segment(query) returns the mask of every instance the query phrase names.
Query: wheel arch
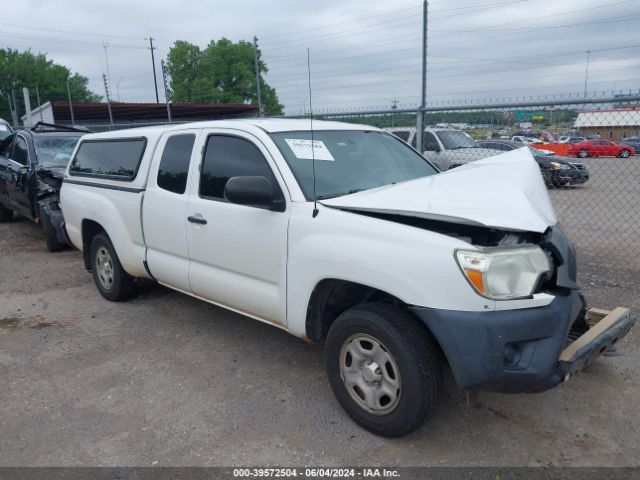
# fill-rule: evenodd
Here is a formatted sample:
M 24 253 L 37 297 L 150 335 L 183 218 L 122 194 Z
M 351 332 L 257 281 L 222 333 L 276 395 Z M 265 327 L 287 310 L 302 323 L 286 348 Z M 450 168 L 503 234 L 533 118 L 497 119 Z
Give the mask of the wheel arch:
M 315 286 L 310 296 L 308 303 L 305 322 L 306 338 L 311 341 L 317 342 L 325 338 L 334 320 L 343 312 L 357 305 L 373 302 L 383 302 L 388 303 L 404 310 L 415 317 L 408 304 L 392 294 L 365 284 L 336 278 L 326 278 L 319 281 Z M 426 330 L 431 334 L 427 326 L 422 324 Z
M 86 269 L 90 271 L 91 267 L 90 255 L 91 243 L 94 237 L 102 232 L 106 232 L 103 226 L 93 220 L 87 219 L 83 219 L 81 225 L 83 253 L 83 258 Z

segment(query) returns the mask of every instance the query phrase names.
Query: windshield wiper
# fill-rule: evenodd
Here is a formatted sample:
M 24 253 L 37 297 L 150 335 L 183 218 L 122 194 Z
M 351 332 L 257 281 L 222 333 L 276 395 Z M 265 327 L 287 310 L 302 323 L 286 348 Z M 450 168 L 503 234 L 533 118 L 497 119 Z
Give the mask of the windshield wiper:
M 364 190 L 366 189 L 352 189 L 347 192 L 332 194 L 321 195 L 317 196 L 317 200 L 322 200 L 334 198 L 351 194 L 359 192 Z

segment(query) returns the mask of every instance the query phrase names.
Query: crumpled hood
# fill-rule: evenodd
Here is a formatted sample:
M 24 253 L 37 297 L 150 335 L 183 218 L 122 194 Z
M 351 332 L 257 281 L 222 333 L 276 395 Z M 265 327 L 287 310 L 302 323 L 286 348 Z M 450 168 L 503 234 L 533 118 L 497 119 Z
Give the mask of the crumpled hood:
M 41 165 L 37 170 L 43 173 L 47 173 L 54 178 L 62 180 L 67 166 L 51 165 Z
M 322 205 L 348 210 L 403 215 L 466 224 L 479 225 L 502 229 L 543 233 L 547 228 L 556 224 L 557 220 L 538 166 L 528 149 L 517 149 L 477 161 L 431 176 L 321 201 Z

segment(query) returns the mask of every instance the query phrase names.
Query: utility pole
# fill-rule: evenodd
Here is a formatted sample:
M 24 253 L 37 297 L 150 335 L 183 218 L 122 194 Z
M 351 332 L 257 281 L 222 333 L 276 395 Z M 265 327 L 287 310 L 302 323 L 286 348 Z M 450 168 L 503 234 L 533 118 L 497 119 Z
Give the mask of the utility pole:
M 155 48 L 153 45 L 153 38 L 151 37 L 149 38 L 153 72 L 154 84 L 156 100 L 156 103 L 159 103 L 159 99 L 157 81 L 155 62 L 154 52 Z
M 423 148 L 423 143 L 424 123 L 426 107 L 427 57 L 427 36 L 428 14 L 428 0 L 423 0 L 423 21 L 422 54 L 422 68 L 421 91 L 421 102 L 416 121 L 416 147 L 422 154 Z
M 586 64 L 585 78 L 584 91 L 584 97 L 586 100 L 587 96 L 587 92 L 588 76 L 589 70 L 590 54 L 590 50 L 585 51 L 587 55 Z
M 257 43 L 258 39 L 254 36 L 253 40 L 254 56 L 254 60 L 256 80 L 257 97 L 258 107 L 258 116 L 261 117 L 263 116 L 263 110 L 261 97 L 260 74 L 259 68 L 258 49 Z
M 167 113 L 168 121 L 172 123 L 172 114 L 171 110 L 170 97 L 168 85 L 167 76 L 166 66 L 163 59 L 161 59 L 161 67 L 163 78 L 165 97 Z
M 109 93 L 109 89 L 107 80 L 107 76 L 103 73 L 103 78 L 107 103 L 108 110 L 110 122 L 111 125 L 113 125 L 113 117 L 111 107 L 110 97 Z
M 74 113 L 73 109 L 72 100 L 70 89 L 70 83 L 71 77 L 68 77 L 66 83 L 68 98 L 69 108 L 71 120 L 71 126 L 75 125 Z

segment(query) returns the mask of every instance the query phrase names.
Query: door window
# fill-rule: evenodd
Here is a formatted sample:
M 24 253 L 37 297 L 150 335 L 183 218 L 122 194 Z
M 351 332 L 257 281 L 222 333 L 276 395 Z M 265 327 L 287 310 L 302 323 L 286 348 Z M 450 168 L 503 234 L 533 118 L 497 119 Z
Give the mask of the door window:
M 183 134 L 171 136 L 166 142 L 159 167 L 157 179 L 157 185 L 162 189 L 179 194 L 183 194 L 186 189 L 189 165 L 195 139 L 195 134 Z
M 258 148 L 251 142 L 243 138 L 221 135 L 213 135 L 208 138 L 201 170 L 199 193 L 201 197 L 224 201 L 224 189 L 228 180 L 233 177 L 242 176 L 258 176 L 265 177 L 271 184 L 275 193 L 276 199 L 284 200 L 271 168 Z
M 12 159 L 16 162 L 22 165 L 28 165 L 28 148 L 26 140 L 22 137 L 18 136 L 15 141 Z
M 422 150 L 427 151 L 438 151 L 439 147 L 437 141 L 432 133 L 428 132 L 424 132 L 423 141 L 424 149 Z

